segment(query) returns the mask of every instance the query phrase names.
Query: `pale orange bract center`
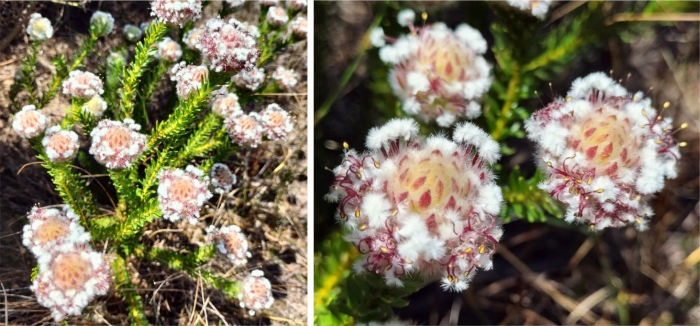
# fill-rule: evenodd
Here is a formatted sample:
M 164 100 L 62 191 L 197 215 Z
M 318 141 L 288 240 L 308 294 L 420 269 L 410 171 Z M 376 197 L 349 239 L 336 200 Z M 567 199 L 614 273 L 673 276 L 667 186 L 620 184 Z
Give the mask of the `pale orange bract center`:
M 238 121 L 242 129 L 245 130 L 254 130 L 257 124 L 255 119 L 251 117 L 244 117 Z
M 192 181 L 182 178 L 172 181 L 169 192 L 174 199 L 178 201 L 188 201 L 195 198 L 196 194 Z
M 63 133 L 53 135 L 49 140 L 48 147 L 49 147 L 60 153 L 65 152 L 73 148 L 73 143 L 68 135 Z
M 470 55 L 458 41 L 450 37 L 439 40 L 430 39 L 418 52 L 417 57 L 418 63 L 425 69 L 427 74 L 432 78 L 439 78 L 446 83 L 450 83 L 459 80 L 463 80 L 466 76 L 465 67 L 471 66 L 472 59 Z
M 600 168 L 609 168 L 613 162 L 619 162 L 623 166 L 627 166 L 631 161 L 631 156 L 636 156 L 635 152 L 627 149 L 633 146 L 635 142 L 631 132 L 631 121 L 621 118 L 613 113 L 608 113 L 600 111 L 596 111 L 581 123 L 574 132 L 574 142 L 579 142 L 576 147 L 579 151 L 584 153 L 588 161 Z M 615 170 L 622 166 L 616 166 Z
M 90 279 L 93 272 L 93 268 L 89 261 L 85 259 L 78 253 L 70 253 L 58 257 L 52 267 L 55 282 L 56 286 L 63 290 L 76 289 L 82 288 L 86 282 Z
M 34 236 L 38 241 L 39 244 L 44 244 L 53 241 L 55 241 L 61 238 L 65 238 L 69 233 L 69 227 L 67 222 L 53 218 L 47 220 L 42 223 L 40 227 L 35 231 Z
M 22 115 L 20 120 L 20 124 L 25 128 L 37 128 L 37 130 L 40 126 L 39 121 L 39 114 L 36 112 L 29 112 L 27 113 Z
M 131 140 L 131 135 L 129 131 L 123 128 L 116 128 L 110 130 L 104 137 L 109 147 L 116 149 L 120 149 L 124 148 L 128 146 Z

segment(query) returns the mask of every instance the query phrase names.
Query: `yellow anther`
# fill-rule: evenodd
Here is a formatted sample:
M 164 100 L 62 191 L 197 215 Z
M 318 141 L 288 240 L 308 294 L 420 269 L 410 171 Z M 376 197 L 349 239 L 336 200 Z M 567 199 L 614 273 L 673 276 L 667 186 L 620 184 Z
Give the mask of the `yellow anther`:
M 573 155 L 568 158 L 572 159 L 576 157 L 576 156 L 575 152 L 574 154 L 571 154 Z
M 385 271 L 389 271 L 392 267 L 392 265 L 388 265 L 385 267 Z
M 601 188 L 599 189 L 597 189 L 596 191 L 597 193 L 601 193 L 605 190 Z
M 641 198 L 640 194 L 639 196 L 638 194 L 635 199 L 637 201 L 639 201 Z
M 358 218 L 360 217 L 360 210 L 358 207 L 355 211 L 355 217 Z
M 642 219 L 638 217 L 635 219 L 636 223 L 641 224 L 642 223 Z
M 363 224 L 359 226 L 359 230 L 362 231 L 366 230 L 368 226 L 365 224 Z
M 590 185 L 592 182 L 592 178 L 589 178 L 587 181 L 587 185 Z
M 679 145 L 680 147 L 684 147 L 687 146 L 687 142 L 680 142 Z
M 355 172 L 355 174 L 357 178 L 361 178 L 362 176 L 359 172 Z
M 572 97 L 567 97 L 566 100 L 568 102 L 570 102 L 572 99 Z
M 571 179 L 568 177 L 567 177 L 563 179 L 565 180 L 563 181 L 567 182 Z
M 422 21 L 426 21 L 428 17 L 428 13 L 426 12 L 422 12 L 421 17 L 424 20 Z
M 678 128 L 680 129 L 684 129 L 688 127 L 688 123 L 684 123 Z
M 590 229 L 594 229 L 595 228 L 595 224 L 590 224 Z
M 670 101 L 669 103 L 668 101 L 664 103 L 663 106 L 664 109 L 669 107 L 670 105 Z
M 344 149 L 349 149 L 349 144 L 347 142 L 343 142 L 343 145 Z
M 397 209 L 392 212 L 392 216 L 396 216 L 398 214 L 398 210 Z
M 482 254 L 483 254 L 485 250 L 485 246 L 483 245 L 482 244 L 479 248 L 479 253 Z
M 581 184 L 582 182 L 582 180 L 576 179 L 576 183 Z
M 374 164 L 375 168 L 379 168 L 380 166 L 380 164 L 376 161 L 374 161 Z
M 469 253 L 473 250 L 471 249 L 473 248 L 469 247 L 465 249 L 465 253 Z
M 388 248 L 387 248 L 383 246 L 381 248 L 380 246 L 380 250 L 382 253 L 386 253 L 388 252 Z
M 584 197 L 586 201 L 587 200 L 589 199 L 589 196 L 586 196 Z
M 448 275 L 447 278 L 448 281 L 451 282 L 453 281 L 453 277 L 450 275 Z
M 341 219 L 346 220 L 347 220 L 347 215 L 345 213 L 341 212 L 340 211 L 340 215 Z
M 656 140 L 655 142 L 656 144 L 660 144 L 663 142 L 660 140 Z
M 645 111 L 643 108 L 642 113 L 642 115 L 646 117 L 647 115 L 646 109 Z
M 413 263 L 411 262 L 413 261 L 407 258 L 405 258 L 404 261 L 404 263 L 409 264 Z
M 552 166 L 552 162 L 549 161 L 548 160 L 547 165 L 551 167 Z
M 359 169 L 359 171 L 364 171 L 364 167 L 361 166 Z
M 478 263 L 475 265 L 480 268 L 482 267 L 482 264 Z
M 460 280 L 456 277 L 454 277 L 454 283 L 460 282 L 458 281 Z
M 465 271 L 464 274 L 465 278 L 469 276 L 470 272 L 469 271 Z

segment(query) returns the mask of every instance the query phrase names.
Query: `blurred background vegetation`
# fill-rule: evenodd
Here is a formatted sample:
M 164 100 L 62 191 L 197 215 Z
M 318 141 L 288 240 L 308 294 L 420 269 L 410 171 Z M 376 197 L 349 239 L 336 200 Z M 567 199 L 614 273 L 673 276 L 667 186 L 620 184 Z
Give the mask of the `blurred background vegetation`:
M 315 137 L 314 141 L 315 265 L 315 323 L 325 325 L 384 319 L 392 315 L 417 324 L 699 324 L 698 277 L 700 251 L 698 247 L 699 145 L 699 2 L 668 1 L 598 2 L 575 1 L 554 3 L 546 20 L 541 21 L 494 2 L 315 2 Z M 353 246 L 342 239 L 343 231 L 334 217 L 337 206 L 322 199 L 332 180 L 331 169 L 341 163 L 342 143 L 362 151 L 368 129 L 395 117 L 404 115 L 387 81 L 389 68 L 379 60 L 377 50 L 370 47 L 367 32 L 371 26 L 382 26 L 387 35 L 396 36 L 409 32 L 396 24 L 396 13 L 407 6 L 427 15 L 427 23 L 444 22 L 452 28 L 464 22 L 481 31 L 490 48 L 485 58 L 493 65 L 494 83 L 483 102 L 484 116 L 474 120 L 502 144 L 504 156 L 496 167 L 506 200 L 504 234 L 492 271 L 480 271 L 464 293 L 444 293 L 437 283 L 427 285 L 415 280 L 402 290 L 387 288 L 373 276 L 352 276 L 351 264 L 359 255 Z M 678 140 L 689 143 L 682 151 L 678 179 L 666 181 L 666 187 L 653 202 L 655 214 L 648 231 L 639 233 L 632 227 L 593 233 L 580 226 L 567 225 L 561 218 L 562 209 L 535 185 L 542 179 L 533 162 L 533 146 L 524 136 L 522 121 L 556 97 L 565 95 L 574 79 L 598 71 L 609 72 L 631 91 L 645 91 L 658 109 L 668 100 L 670 107 L 664 112 L 678 124 L 688 122 L 690 127 L 676 134 Z M 423 134 L 445 131 L 434 125 L 421 125 Z

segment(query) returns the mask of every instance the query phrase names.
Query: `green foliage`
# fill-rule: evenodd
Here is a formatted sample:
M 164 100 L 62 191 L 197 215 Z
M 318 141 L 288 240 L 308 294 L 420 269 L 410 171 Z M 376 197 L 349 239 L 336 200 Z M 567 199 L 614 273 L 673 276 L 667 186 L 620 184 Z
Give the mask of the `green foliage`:
M 115 280 L 115 288 L 120 292 L 128 306 L 128 315 L 131 320 L 132 325 L 149 325 L 149 322 L 146 317 L 145 311 L 141 297 L 136 291 L 136 287 L 132 282 L 125 261 L 122 257 L 117 256 L 113 262 L 112 267 Z
M 559 218 L 563 218 L 563 213 L 558 203 L 546 192 L 536 186 L 543 181 L 543 174 L 539 169 L 533 177 L 526 179 L 522 174 L 519 166 L 516 166 L 509 175 L 507 181 L 502 187 L 504 198 L 506 203 L 502 211 L 502 217 L 505 223 L 509 223 L 514 218 L 521 219 L 525 219 L 530 222 L 545 222 L 548 216 Z

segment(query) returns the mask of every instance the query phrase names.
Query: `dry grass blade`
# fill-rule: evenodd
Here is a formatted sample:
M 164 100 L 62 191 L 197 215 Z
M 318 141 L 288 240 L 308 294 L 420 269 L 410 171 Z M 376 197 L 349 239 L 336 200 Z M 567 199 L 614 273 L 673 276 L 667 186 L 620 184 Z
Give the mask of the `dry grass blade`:
M 588 311 L 599 304 L 612 295 L 614 291 L 609 287 L 606 286 L 598 290 L 587 297 L 582 301 L 579 304 L 569 315 L 566 320 L 566 324 L 574 324 L 581 318 L 582 314 Z

